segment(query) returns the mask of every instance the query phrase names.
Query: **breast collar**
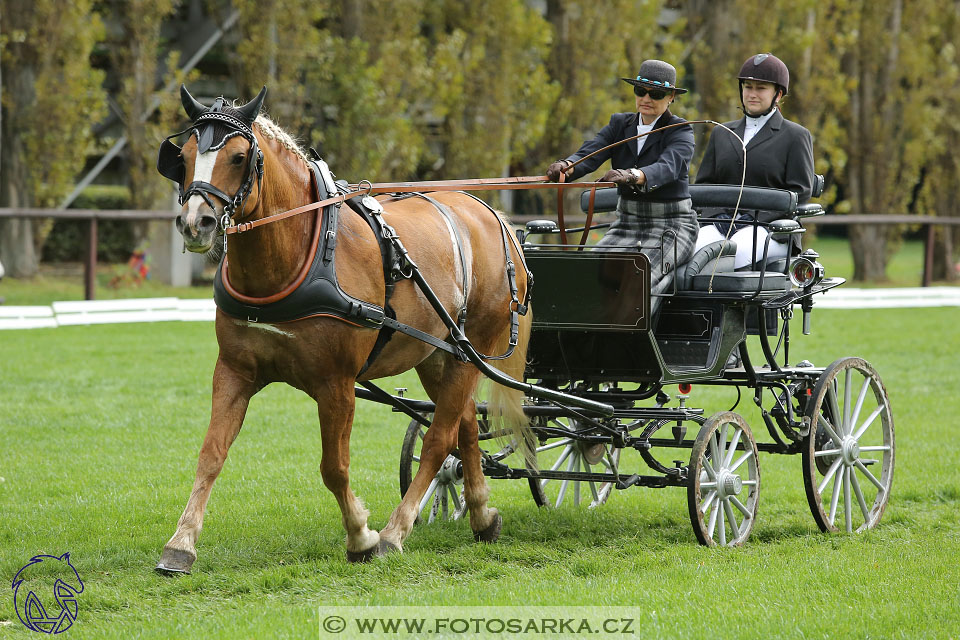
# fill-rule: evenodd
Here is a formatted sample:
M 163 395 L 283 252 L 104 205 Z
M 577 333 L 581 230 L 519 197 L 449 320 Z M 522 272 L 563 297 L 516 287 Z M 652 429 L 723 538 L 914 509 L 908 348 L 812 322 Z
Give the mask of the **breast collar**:
M 340 204 L 327 206 L 319 213 L 307 263 L 295 282 L 285 290 L 272 296 L 260 298 L 242 295 L 229 283 L 226 255 L 217 271 L 214 280 L 214 299 L 218 308 L 229 316 L 254 323 L 283 323 L 314 317 L 326 316 L 347 322 L 356 326 L 375 329 L 382 328 L 385 312 L 382 306 L 357 299 L 344 292 L 337 281 L 334 257 Z M 318 159 L 309 160 L 314 188 L 318 200 L 327 198 L 337 189 L 326 163 Z M 378 229 L 373 229 L 379 239 Z

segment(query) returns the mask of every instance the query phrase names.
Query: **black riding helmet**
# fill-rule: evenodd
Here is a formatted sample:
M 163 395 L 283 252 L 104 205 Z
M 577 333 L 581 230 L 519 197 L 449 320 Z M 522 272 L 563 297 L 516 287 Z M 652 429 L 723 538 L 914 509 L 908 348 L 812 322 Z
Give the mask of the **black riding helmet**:
M 789 87 L 789 71 L 786 65 L 777 57 L 769 53 L 761 53 L 750 57 L 742 65 L 738 76 L 740 100 L 742 107 L 746 111 L 742 96 L 742 86 L 744 80 L 753 80 L 771 83 L 777 86 L 783 97 L 787 95 Z M 773 102 L 765 115 L 773 109 L 776 101 Z

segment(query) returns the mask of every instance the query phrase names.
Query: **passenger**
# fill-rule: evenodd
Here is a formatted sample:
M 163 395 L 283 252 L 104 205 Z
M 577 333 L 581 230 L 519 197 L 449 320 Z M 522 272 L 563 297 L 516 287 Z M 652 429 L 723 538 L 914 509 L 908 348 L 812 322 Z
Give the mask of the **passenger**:
M 745 116 L 739 120 L 724 123 L 746 142 L 746 162 L 745 185 L 785 189 L 797 193 L 800 205 L 811 198 L 815 178 L 811 134 L 806 128 L 784 118 L 780 112 L 780 101 L 787 95 L 789 87 L 789 71 L 785 64 L 772 54 L 764 53 L 749 57 L 741 67 L 738 78 L 741 103 Z M 718 127 L 713 131 L 696 177 L 696 184 L 740 184 L 743 177 L 744 154 L 740 141 L 726 129 Z M 765 224 L 782 217 L 781 213 L 739 210 L 731 239 L 737 244 L 735 268 L 747 267 L 762 258 L 767 232 L 763 227 L 757 226 L 755 258 L 751 258 L 754 227 L 747 223 L 757 220 Z M 729 224 L 722 223 L 702 226 L 697 240 L 696 249 L 725 238 Z M 796 234 L 788 243 L 771 239 L 767 259 L 786 258 L 790 253 L 790 244 L 799 252 L 801 239 Z M 732 219 L 732 210 L 703 209 L 701 215 Z
M 637 249 L 639 243 L 650 262 L 652 294 L 662 293 L 671 288 L 676 262 L 682 264 L 692 258 L 698 230 L 697 216 L 692 208 L 689 191 L 688 172 L 694 148 L 694 136 L 690 124 L 659 131 L 662 127 L 687 122 L 669 112 L 669 105 L 686 90 L 676 86 L 676 69 L 666 62 L 651 59 L 643 62 L 636 78 L 622 78 L 634 87 L 636 112 L 615 113 L 592 141 L 585 141 L 577 152 L 550 165 L 546 173 L 549 180 L 558 182 L 561 172 L 566 174 L 566 180 L 573 180 L 593 171 L 610 158 L 612 167 L 600 180 L 617 183 L 618 192 L 617 219 L 597 245 L 623 251 Z M 596 155 L 568 170 L 572 163 L 606 146 L 651 131 L 650 135 L 617 146 Z M 651 313 L 656 309 L 659 298 L 651 298 Z

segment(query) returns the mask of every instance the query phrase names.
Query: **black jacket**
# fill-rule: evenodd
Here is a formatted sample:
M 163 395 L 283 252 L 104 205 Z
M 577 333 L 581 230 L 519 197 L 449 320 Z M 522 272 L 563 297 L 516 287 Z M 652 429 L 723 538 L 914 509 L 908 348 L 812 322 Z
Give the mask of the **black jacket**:
M 639 157 L 636 150 L 638 141 L 631 141 L 594 156 L 575 167 L 569 179 L 573 180 L 594 171 L 609 158 L 614 169 L 639 168 L 647 178 L 644 186 L 617 187 L 621 196 L 635 199 L 657 201 L 669 201 L 689 198 L 688 172 L 694 149 L 694 134 L 691 126 L 680 126 L 662 131 L 656 130 L 665 126 L 687 122 L 681 118 L 672 115 L 668 108 L 657 120 L 653 131 L 647 136 Z M 610 121 L 593 140 L 584 142 L 579 150 L 565 159 L 574 162 L 596 150 L 618 141 L 637 135 L 639 113 L 618 113 L 612 115 Z
M 811 133 L 800 125 L 785 119 L 777 110 L 747 145 L 747 166 L 745 184 L 749 186 L 769 187 L 790 190 L 798 194 L 799 203 L 806 203 L 812 195 L 814 179 L 814 169 Z M 696 177 L 696 184 L 740 184 L 743 170 L 743 150 L 739 140 L 724 128 L 716 127 L 713 131 Z M 745 130 L 746 117 L 724 124 L 742 137 Z

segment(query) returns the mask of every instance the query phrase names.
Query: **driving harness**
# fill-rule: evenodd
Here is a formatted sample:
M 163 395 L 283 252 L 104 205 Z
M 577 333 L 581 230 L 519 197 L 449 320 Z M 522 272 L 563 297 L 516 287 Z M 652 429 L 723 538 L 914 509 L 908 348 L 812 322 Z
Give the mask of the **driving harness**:
M 316 231 L 305 266 L 291 290 L 266 298 L 248 297 L 236 290 L 229 282 L 226 251 L 214 278 L 214 299 L 218 308 L 231 317 L 253 323 L 279 324 L 314 317 L 331 317 L 360 327 L 380 330 L 377 340 L 360 373 L 371 365 L 395 332 L 400 332 L 450 353 L 462 361 L 471 360 L 460 343 L 463 338 L 470 278 L 460 234 L 449 210 L 433 198 L 418 192 L 391 195 L 394 200 L 410 197 L 418 197 L 430 202 L 445 219 L 455 238 L 461 266 L 463 300 L 455 321 L 447 315 L 436 296 L 422 277 L 394 230 L 382 217 L 384 210 L 381 203 L 369 195 L 359 198 L 344 198 L 319 210 Z M 254 108 L 248 105 L 240 109 L 230 107 L 219 97 L 213 106 L 197 114 L 191 127 L 167 138 L 161 145 L 158 156 L 158 172 L 179 185 L 181 205 L 193 195 L 199 195 L 215 211 L 210 195 L 224 201 L 224 215 L 220 225 L 226 230 L 233 215 L 243 210 L 255 180 L 260 184 L 263 174 L 263 157 L 252 129 L 253 120 L 266 91 L 262 91 Z M 380 249 L 385 286 L 384 306 L 357 299 L 343 291 L 336 278 L 335 253 L 340 205 L 344 200 L 373 230 Z M 239 134 L 251 144 L 245 180 L 233 198 L 208 182 L 194 182 L 184 188 L 185 168 L 180 149 L 171 139 L 188 132 L 198 137 L 198 152 L 215 151 L 223 147 L 229 138 Z M 389 303 L 397 282 L 412 278 L 451 331 L 450 340 L 443 340 L 398 321 Z M 527 313 L 533 276 L 527 269 L 528 285 L 524 301 L 519 301 L 515 265 L 510 254 L 508 231 L 502 219 L 479 198 L 466 194 L 483 204 L 500 223 L 506 262 L 507 277 L 511 293 L 511 334 L 507 351 L 502 355 L 480 357 L 489 360 L 505 359 L 512 354 L 519 338 L 519 316 Z M 312 148 L 308 161 L 314 195 L 318 203 L 336 195 L 351 195 L 345 182 L 336 182 L 326 164 Z

